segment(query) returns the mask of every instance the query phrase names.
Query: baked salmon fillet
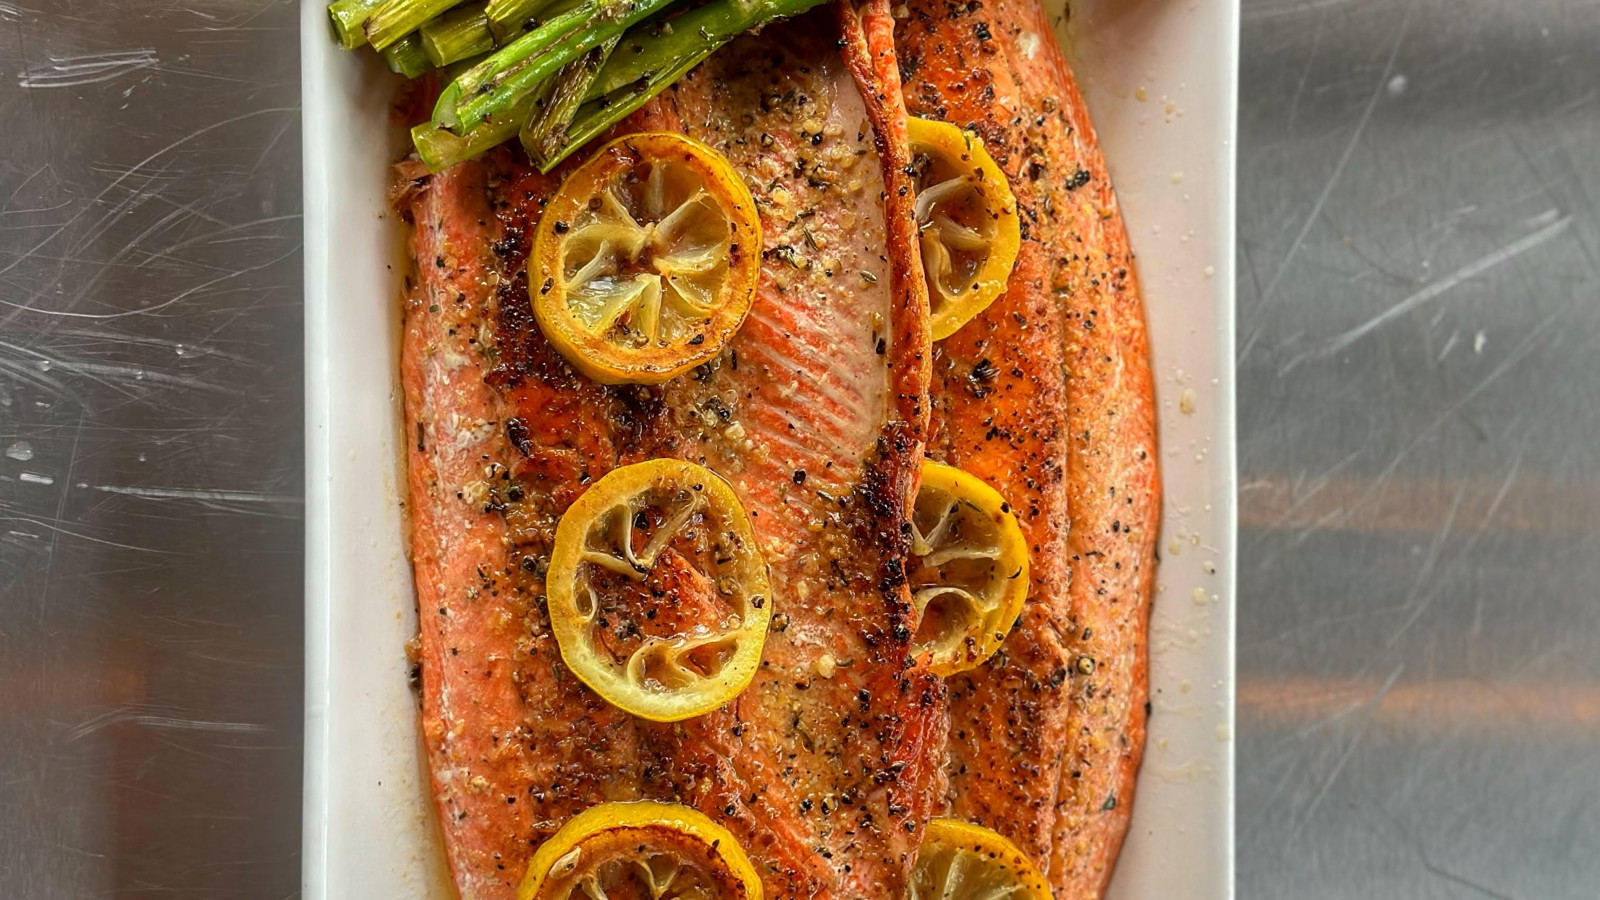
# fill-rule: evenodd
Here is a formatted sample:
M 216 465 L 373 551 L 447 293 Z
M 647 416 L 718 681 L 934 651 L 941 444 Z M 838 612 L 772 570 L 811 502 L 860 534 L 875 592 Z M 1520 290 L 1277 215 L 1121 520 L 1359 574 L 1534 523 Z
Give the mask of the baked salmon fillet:
M 1018 204 L 1023 243 L 1006 292 L 982 314 L 935 347 L 931 455 L 981 476 L 1011 502 L 1029 543 L 1032 582 L 1025 612 L 997 655 L 982 667 L 950 678 L 949 804 L 953 815 L 999 830 L 1029 854 L 1050 880 L 1058 900 L 1101 896 L 1128 826 L 1133 789 L 1145 737 L 1149 613 L 1159 512 L 1154 398 L 1143 309 L 1125 229 L 1086 108 L 1039 0 L 909 0 L 896 40 L 909 113 L 949 122 L 976 133 L 1007 176 Z
M 923 823 L 932 814 L 945 730 L 942 685 L 911 657 L 912 613 L 904 569 L 910 500 L 925 438 L 928 372 L 926 299 L 912 261 L 900 92 L 876 85 L 868 38 L 849 9 L 823 9 L 732 43 L 625 122 L 621 131 L 666 130 L 687 134 L 725 155 L 755 197 L 764 239 L 759 283 L 749 317 L 720 357 L 659 386 L 600 385 L 576 373 L 543 337 L 531 314 L 526 264 L 539 212 L 575 161 L 544 177 L 506 148 L 431 176 L 414 163 L 401 168 L 395 203 L 411 229 L 402 362 L 424 740 L 449 864 L 465 900 L 512 899 L 534 849 L 579 812 L 604 801 L 650 799 L 693 805 L 736 835 L 771 898 L 903 898 Z M 693 460 L 726 479 L 747 512 L 772 576 L 772 622 L 754 681 L 738 697 L 709 713 L 677 723 L 646 722 L 609 704 L 567 670 L 552 630 L 544 581 L 560 516 L 598 479 L 618 466 L 655 458 Z M 660 627 L 644 615 L 614 625 L 618 634 Z M 694 612 L 669 586 L 662 608 Z

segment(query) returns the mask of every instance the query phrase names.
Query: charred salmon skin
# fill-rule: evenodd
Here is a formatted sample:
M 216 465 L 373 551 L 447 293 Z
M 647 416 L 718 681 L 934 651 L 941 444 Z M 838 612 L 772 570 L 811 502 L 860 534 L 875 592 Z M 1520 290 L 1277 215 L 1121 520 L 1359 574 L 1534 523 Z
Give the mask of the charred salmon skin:
M 759 285 L 747 319 L 721 355 L 684 376 L 655 386 L 597 384 L 575 371 L 542 336 L 532 317 L 525 263 L 540 211 L 575 162 L 542 176 L 507 149 L 434 175 L 402 166 L 397 206 L 412 227 L 402 366 L 417 599 L 423 731 L 447 854 L 460 894 L 468 900 L 512 899 L 534 850 L 580 812 L 606 801 L 648 799 L 694 806 L 741 841 L 770 898 L 903 897 L 923 823 L 932 813 L 944 731 L 942 686 L 911 656 L 912 615 L 904 569 L 908 509 L 925 437 L 928 367 L 925 300 L 908 254 L 891 248 L 910 239 L 902 208 L 903 139 L 882 124 L 903 118 L 898 91 L 881 88 L 861 52 L 870 45 L 841 10 L 821 10 L 733 43 L 623 124 L 622 130 L 682 132 L 719 152 L 743 178 L 758 208 L 763 240 Z M 596 481 L 619 466 L 657 458 L 692 460 L 726 480 L 743 505 L 771 573 L 773 613 L 759 668 L 744 693 L 708 714 L 672 723 L 645 721 L 610 704 L 565 668 L 546 606 L 545 578 L 560 517 Z M 606 622 L 619 641 L 694 612 L 691 592 L 663 582 L 658 606 Z
M 897 33 L 901 73 L 909 112 L 972 129 L 1006 172 L 1019 206 L 1023 241 L 1007 292 L 979 317 L 936 347 L 933 395 L 935 422 L 930 452 L 985 478 L 1011 502 L 1029 539 L 1033 581 L 1025 614 L 989 664 L 950 680 L 949 794 L 953 815 L 992 827 L 1019 845 L 1047 873 L 1058 900 L 1101 896 L 1126 831 L 1145 732 L 1149 610 L 1159 509 L 1153 390 L 1143 309 L 1125 229 L 1087 111 L 1039 0 L 998 0 L 988 3 L 912 0 Z

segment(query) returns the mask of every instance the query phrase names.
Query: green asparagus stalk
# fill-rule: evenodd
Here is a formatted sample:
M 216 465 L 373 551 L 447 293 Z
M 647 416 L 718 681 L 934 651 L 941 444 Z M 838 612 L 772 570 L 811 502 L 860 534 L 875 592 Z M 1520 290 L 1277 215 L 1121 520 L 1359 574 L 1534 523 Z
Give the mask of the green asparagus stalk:
M 556 74 L 563 66 L 620 34 L 628 27 L 669 6 L 677 0 L 591 0 L 529 33 L 491 56 L 484 67 L 496 70 L 476 93 L 455 90 L 460 81 L 445 90 L 434 110 L 435 119 L 456 131 L 468 130 L 501 111 L 516 105 L 535 86 Z M 530 46 L 546 44 L 541 52 L 533 53 L 521 46 L 525 41 Z M 569 17 L 583 20 L 575 30 L 567 21 Z M 547 29 L 560 34 L 552 44 Z
M 367 19 L 364 27 L 368 42 L 377 50 L 382 50 L 402 37 L 457 5 L 462 0 L 387 0 Z
M 485 92 L 518 69 L 527 65 L 561 40 L 572 35 L 594 17 L 596 0 L 563 0 L 539 26 L 499 49 L 446 85 L 436 103 L 432 117 L 451 128 L 459 125 L 454 113 L 464 99 Z
M 551 0 L 489 0 L 485 11 L 489 25 L 497 44 L 508 43 L 526 29 L 535 16 L 551 5 Z
M 355 49 L 368 43 L 364 27 L 366 21 L 386 0 L 338 0 L 328 6 L 329 15 L 341 46 L 346 50 Z
M 548 171 L 574 151 L 628 115 L 737 35 L 771 20 L 798 15 L 824 0 L 715 0 L 670 19 L 656 16 L 682 0 L 556 0 L 543 21 L 465 70 L 453 67 L 459 73 L 441 94 L 431 121 L 413 130 L 413 139 L 423 160 L 435 171 L 476 155 L 517 133 L 540 170 Z M 504 12 L 523 0 L 488 0 L 482 13 L 492 21 L 496 11 Z
M 409 79 L 415 79 L 435 66 L 424 50 L 423 40 L 416 32 L 412 32 L 382 50 L 380 54 L 389 70 L 402 75 Z
M 457 61 L 485 53 L 493 49 L 495 44 L 484 10 L 486 4 L 479 2 L 457 7 L 426 23 L 419 29 L 424 50 L 435 66 L 444 66 Z
M 792 17 L 821 4 L 825 0 L 719 0 L 663 21 L 646 22 L 629 29 L 584 98 L 591 101 L 630 87 L 639 90 L 650 85 L 658 85 L 646 95 L 651 97 L 739 34 L 772 20 Z M 619 120 L 635 106 L 615 117 Z
M 719 0 L 663 22 L 649 22 L 630 28 L 590 87 L 583 106 L 566 132 L 567 142 L 558 152 L 533 158 L 541 170 L 547 172 L 567 156 L 635 110 L 733 38 L 751 28 L 776 18 L 793 16 L 820 4 L 824 0 Z
M 477 56 L 467 58 L 450 64 L 439 69 L 439 81 L 444 84 L 448 84 L 485 60 L 489 56 L 488 52 Z
M 557 157 L 567 144 L 567 132 L 591 85 L 620 39 L 620 35 L 592 50 L 579 59 L 567 64 L 553 80 L 549 100 L 532 114 L 520 132 L 521 143 L 531 159 L 545 171 L 549 169 L 543 162 L 554 159 L 549 165 L 554 166 Z
M 516 136 L 522 124 L 533 112 L 540 99 L 537 92 L 525 99 L 523 104 L 492 120 L 486 121 L 468 132 L 458 135 L 430 121 L 414 127 L 410 135 L 420 157 L 430 171 L 439 172 L 465 160 L 475 157 Z

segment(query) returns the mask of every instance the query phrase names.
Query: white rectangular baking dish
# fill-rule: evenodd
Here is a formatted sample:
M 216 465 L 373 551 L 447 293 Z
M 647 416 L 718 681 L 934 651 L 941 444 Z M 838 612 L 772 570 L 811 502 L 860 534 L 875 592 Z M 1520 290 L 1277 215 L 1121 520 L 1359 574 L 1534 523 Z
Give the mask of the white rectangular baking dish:
M 1165 896 L 1212 899 L 1232 896 L 1234 480 L 1233 340 L 1234 149 L 1238 19 L 1237 0 L 1078 0 L 1060 24 L 1086 92 L 1127 218 L 1147 294 L 1159 395 L 1166 502 L 1152 641 L 1153 715 L 1132 828 L 1113 886 L 1113 900 Z M 384 199 L 389 166 L 401 149 L 387 113 L 396 82 L 368 54 L 344 54 L 330 39 L 321 0 L 302 0 L 306 275 L 307 463 L 306 747 L 303 875 L 305 900 L 400 900 L 453 897 L 433 821 L 404 646 L 416 630 L 409 569 L 404 553 L 403 486 L 397 370 L 400 230 Z

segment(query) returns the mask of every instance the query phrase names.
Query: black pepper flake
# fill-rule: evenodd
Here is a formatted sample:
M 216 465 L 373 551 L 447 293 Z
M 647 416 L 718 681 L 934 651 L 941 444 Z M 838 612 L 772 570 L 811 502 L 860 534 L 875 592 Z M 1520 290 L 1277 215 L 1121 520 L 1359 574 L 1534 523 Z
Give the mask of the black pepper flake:
M 796 485 L 803 485 L 807 478 L 807 473 L 803 470 L 796 469 L 791 478 Z
M 992 39 L 991 33 L 987 23 L 980 22 L 975 25 L 974 30 L 975 34 L 980 41 L 988 41 Z
M 705 334 L 697 334 L 687 341 L 687 344 L 691 346 L 697 346 L 703 343 L 705 339 Z
M 1075 190 L 1087 184 L 1091 179 L 1091 174 L 1088 170 L 1080 169 L 1066 180 L 1066 188 L 1069 190 Z
M 570 229 L 569 223 L 559 220 L 554 223 L 553 228 L 556 234 L 566 234 Z

